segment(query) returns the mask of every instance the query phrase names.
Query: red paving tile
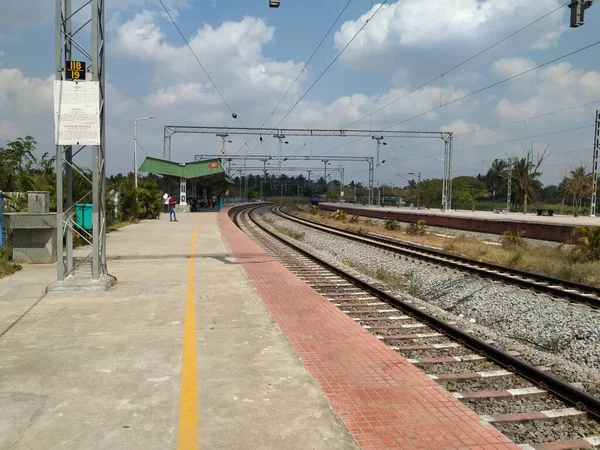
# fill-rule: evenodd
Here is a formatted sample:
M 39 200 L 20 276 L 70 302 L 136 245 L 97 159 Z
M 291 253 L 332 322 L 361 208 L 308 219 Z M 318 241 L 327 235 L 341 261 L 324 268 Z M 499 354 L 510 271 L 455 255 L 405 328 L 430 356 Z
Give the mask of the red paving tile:
M 266 306 L 308 369 L 323 389 L 346 426 L 363 449 L 474 449 L 515 450 L 519 448 L 490 425 L 482 423 L 477 415 L 443 390 L 422 372 L 368 332 L 272 258 L 232 223 L 225 212 L 219 215 L 218 224 L 223 237 Z

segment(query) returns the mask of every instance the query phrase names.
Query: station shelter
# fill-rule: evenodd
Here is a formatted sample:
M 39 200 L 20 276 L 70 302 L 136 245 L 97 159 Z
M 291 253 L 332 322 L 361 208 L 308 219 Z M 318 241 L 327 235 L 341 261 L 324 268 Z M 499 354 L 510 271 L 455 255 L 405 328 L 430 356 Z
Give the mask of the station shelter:
M 213 195 L 220 196 L 227 195 L 228 186 L 236 183 L 227 176 L 222 164 L 221 158 L 212 159 L 183 163 L 152 157 L 147 157 L 140 168 L 140 172 L 155 174 L 163 177 L 163 190 L 167 193 L 174 194 L 180 205 L 185 205 L 193 199 L 209 198 Z

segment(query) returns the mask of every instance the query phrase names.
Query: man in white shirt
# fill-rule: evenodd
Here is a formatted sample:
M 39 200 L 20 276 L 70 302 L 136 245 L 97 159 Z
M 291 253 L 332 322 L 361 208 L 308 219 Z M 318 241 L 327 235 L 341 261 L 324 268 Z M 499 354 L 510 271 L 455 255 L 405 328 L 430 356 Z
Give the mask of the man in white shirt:
M 163 205 L 164 209 L 164 213 L 167 214 L 169 213 L 169 194 L 167 193 L 166 192 L 163 196 L 163 201 L 164 199 Z

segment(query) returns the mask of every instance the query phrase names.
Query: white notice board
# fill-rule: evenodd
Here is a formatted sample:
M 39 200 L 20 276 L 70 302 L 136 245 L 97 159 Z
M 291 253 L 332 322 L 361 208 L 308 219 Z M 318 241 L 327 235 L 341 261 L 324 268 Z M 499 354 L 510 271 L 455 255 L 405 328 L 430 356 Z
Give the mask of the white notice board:
M 56 80 L 54 84 L 55 140 L 56 145 L 100 145 L 100 139 L 99 82 L 85 81 L 80 82 Z

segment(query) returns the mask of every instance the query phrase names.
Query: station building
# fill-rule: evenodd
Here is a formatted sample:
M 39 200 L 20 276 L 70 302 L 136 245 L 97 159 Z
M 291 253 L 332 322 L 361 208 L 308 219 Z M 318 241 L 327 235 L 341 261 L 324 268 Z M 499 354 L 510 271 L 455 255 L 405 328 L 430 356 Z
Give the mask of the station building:
M 226 195 L 230 185 L 235 184 L 233 180 L 227 176 L 222 164 L 221 158 L 212 159 L 183 163 L 152 157 L 147 157 L 140 168 L 140 172 L 163 176 L 163 191 L 174 195 L 180 205 L 186 205 L 190 199 L 208 198 L 212 196 Z

